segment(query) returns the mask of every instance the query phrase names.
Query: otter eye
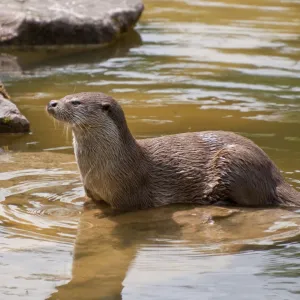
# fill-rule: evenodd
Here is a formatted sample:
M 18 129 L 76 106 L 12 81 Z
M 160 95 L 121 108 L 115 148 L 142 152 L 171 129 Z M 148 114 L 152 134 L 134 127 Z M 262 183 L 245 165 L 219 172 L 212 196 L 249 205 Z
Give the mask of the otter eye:
M 71 103 L 72 105 L 77 106 L 81 104 L 81 102 L 77 100 L 75 100 L 71 101 Z
M 105 111 L 109 111 L 110 109 L 110 104 L 106 103 L 102 104 L 102 110 Z

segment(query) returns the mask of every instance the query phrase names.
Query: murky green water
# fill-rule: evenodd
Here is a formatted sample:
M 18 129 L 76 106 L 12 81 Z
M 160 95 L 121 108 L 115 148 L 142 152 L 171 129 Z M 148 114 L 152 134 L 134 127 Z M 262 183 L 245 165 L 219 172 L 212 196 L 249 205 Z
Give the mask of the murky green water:
M 9 299 L 173 299 L 298 299 L 300 292 L 300 265 L 299 261 L 300 241 L 300 215 L 298 211 L 229 209 L 202 207 L 168 207 L 106 219 L 100 218 L 97 209 L 83 209 L 83 192 L 72 153 L 70 134 L 46 115 L 44 108 L 48 101 L 74 92 L 87 91 L 100 91 L 111 95 L 120 100 L 126 113 L 129 125 L 135 136 L 140 138 L 181 132 L 213 129 L 232 130 L 252 139 L 268 153 L 296 188 L 300 189 L 300 84 L 300 2 L 291 0 L 239 1 L 234 0 L 214 1 L 187 0 L 183 1 L 157 1 L 145 0 L 146 9 L 136 31 L 124 37 L 122 41 L 107 49 L 40 50 L 20 52 L 8 51 L 18 59 L 1 55 L 1 78 L 16 103 L 31 122 L 32 133 L 24 136 L 0 136 L 0 146 L 8 152 L 0 156 L 0 299 Z

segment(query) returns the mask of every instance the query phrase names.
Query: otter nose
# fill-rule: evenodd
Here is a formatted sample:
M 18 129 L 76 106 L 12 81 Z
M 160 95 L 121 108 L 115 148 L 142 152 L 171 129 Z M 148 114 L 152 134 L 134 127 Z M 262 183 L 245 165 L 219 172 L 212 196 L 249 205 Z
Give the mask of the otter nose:
M 58 102 L 57 100 L 51 100 L 48 105 L 48 108 L 55 108 L 57 106 Z

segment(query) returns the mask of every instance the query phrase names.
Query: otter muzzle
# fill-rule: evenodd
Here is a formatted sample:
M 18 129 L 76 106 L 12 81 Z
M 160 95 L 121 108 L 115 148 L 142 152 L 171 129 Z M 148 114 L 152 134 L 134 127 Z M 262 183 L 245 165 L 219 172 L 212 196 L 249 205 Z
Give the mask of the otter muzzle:
M 48 104 L 46 108 L 48 113 L 50 114 L 54 114 L 57 106 L 58 106 L 58 101 L 56 100 L 51 100 Z

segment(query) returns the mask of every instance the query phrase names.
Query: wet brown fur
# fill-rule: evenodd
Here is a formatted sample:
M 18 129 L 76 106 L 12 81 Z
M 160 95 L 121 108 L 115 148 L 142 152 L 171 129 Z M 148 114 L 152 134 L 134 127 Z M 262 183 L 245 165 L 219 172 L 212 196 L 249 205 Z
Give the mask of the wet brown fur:
M 149 139 L 135 140 L 128 129 L 122 108 L 113 98 L 101 93 L 81 93 L 67 96 L 60 100 L 54 109 L 48 108 L 49 113 L 59 120 L 71 124 L 73 131 L 75 155 L 87 195 L 96 201 L 101 199 L 111 205 L 114 209 L 127 210 L 142 209 L 176 203 L 190 203 L 208 205 L 271 206 L 300 206 L 300 194 L 285 181 L 280 172 L 264 151 L 248 139 L 231 132 L 211 131 L 178 134 Z M 74 99 L 81 103 L 75 107 L 71 106 Z

